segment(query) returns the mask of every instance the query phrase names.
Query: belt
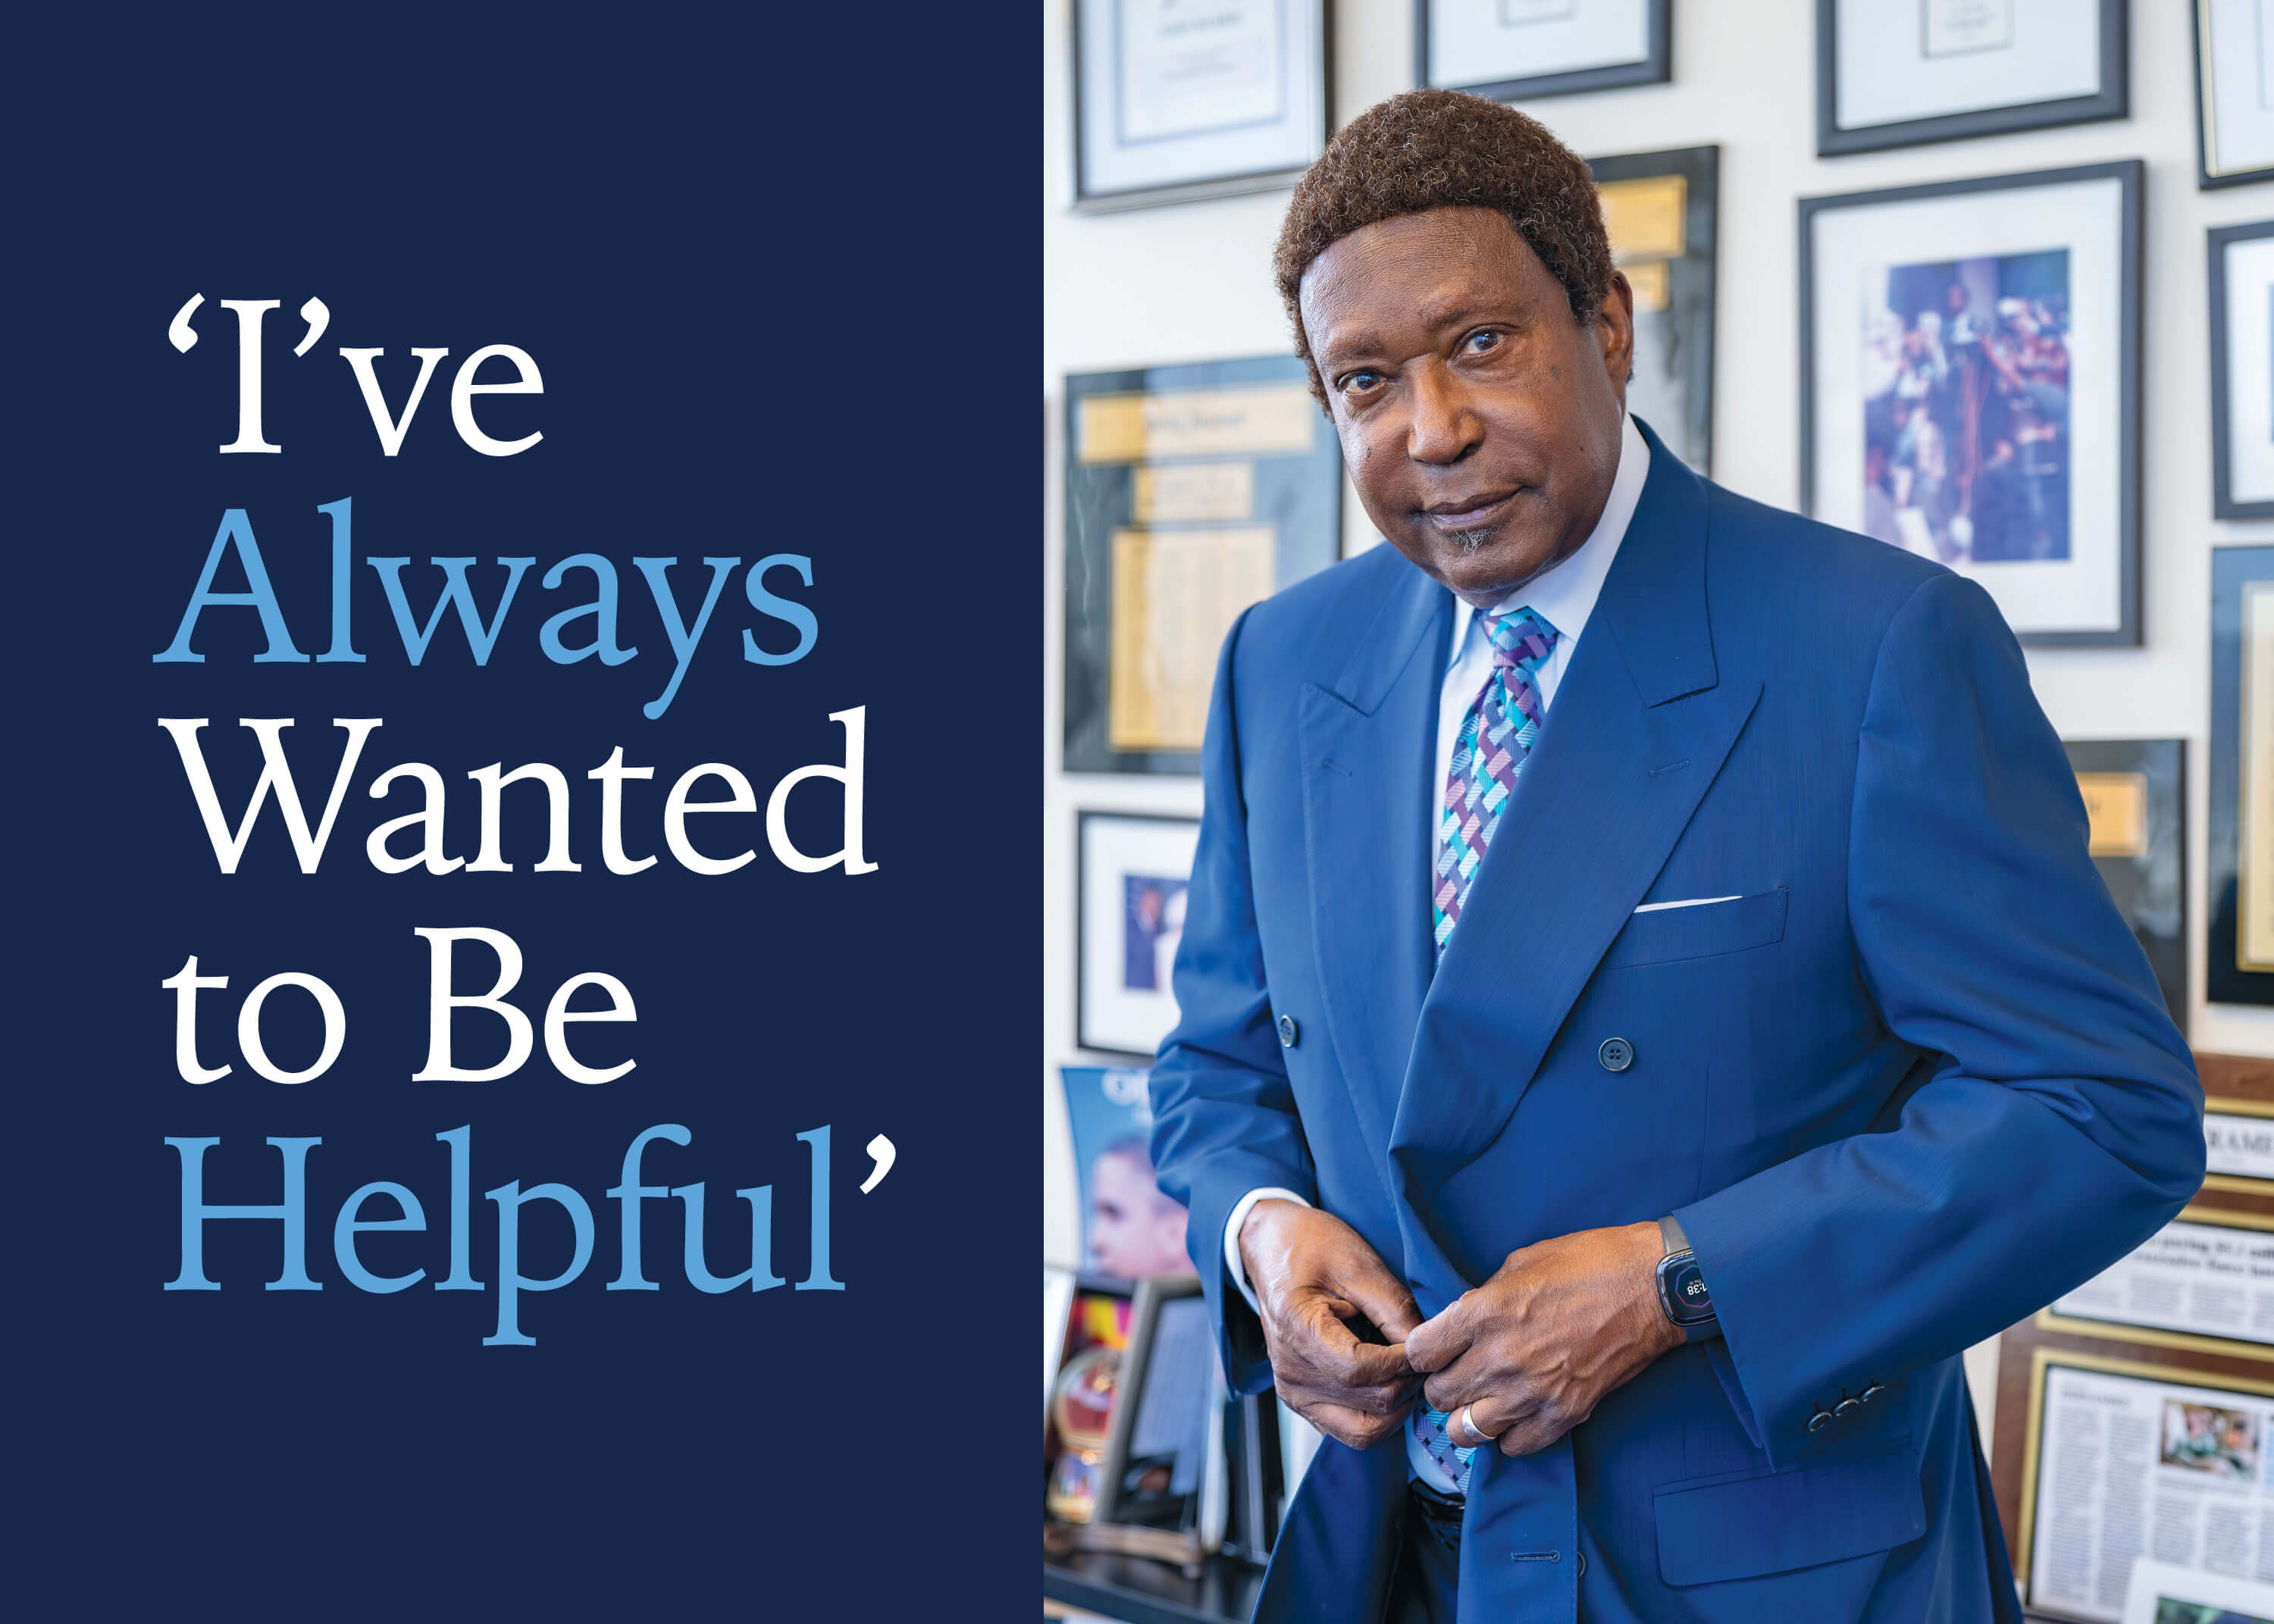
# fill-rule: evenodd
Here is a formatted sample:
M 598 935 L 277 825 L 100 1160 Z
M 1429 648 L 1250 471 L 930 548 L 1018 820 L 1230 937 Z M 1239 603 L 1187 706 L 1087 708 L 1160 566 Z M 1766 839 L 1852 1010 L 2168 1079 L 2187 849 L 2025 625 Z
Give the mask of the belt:
M 1409 1494 L 1412 1509 L 1439 1528 L 1457 1531 L 1462 1524 L 1465 1501 L 1441 1493 L 1415 1478 L 1409 1480 Z

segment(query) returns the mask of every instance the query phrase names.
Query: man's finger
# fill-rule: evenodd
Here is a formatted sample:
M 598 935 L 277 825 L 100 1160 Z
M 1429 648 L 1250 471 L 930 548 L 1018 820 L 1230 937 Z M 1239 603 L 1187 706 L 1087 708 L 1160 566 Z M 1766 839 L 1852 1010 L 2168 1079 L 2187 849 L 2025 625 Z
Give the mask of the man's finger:
M 1401 1381 L 1412 1374 L 1403 1344 L 1385 1345 L 1361 1342 L 1335 1311 L 1337 1301 L 1321 1296 L 1300 1304 L 1296 1317 L 1309 1342 L 1300 1356 L 1323 1376 L 1340 1387 L 1357 1387 L 1387 1385 Z
M 1378 1259 L 1368 1258 L 1372 1265 L 1342 1282 L 1344 1291 L 1357 1310 L 1379 1329 L 1387 1342 L 1399 1344 L 1423 1321 L 1412 1293 Z
M 1319 1402 L 1298 1412 L 1322 1432 L 1353 1448 L 1367 1449 L 1400 1429 L 1401 1418 L 1372 1416 L 1340 1404 Z
M 1504 1455 L 1516 1457 L 1535 1454 L 1551 1446 L 1569 1431 L 1569 1425 L 1556 1411 L 1542 1409 L 1519 1418 L 1501 1433 L 1497 1446 Z
M 1468 1309 L 1469 1298 L 1465 1294 L 1439 1314 L 1411 1330 L 1404 1339 L 1407 1360 L 1414 1370 L 1426 1373 L 1443 1370 L 1465 1352 L 1474 1337 L 1474 1327 Z

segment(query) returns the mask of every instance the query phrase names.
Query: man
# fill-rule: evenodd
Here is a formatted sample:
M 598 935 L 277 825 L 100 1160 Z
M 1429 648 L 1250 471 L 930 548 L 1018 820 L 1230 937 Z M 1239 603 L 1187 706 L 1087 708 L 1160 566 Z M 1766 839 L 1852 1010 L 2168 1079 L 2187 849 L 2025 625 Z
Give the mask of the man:
M 1689 473 L 1623 406 L 1632 323 L 1585 164 L 1520 113 L 1427 90 L 1379 105 L 1341 132 L 1296 191 L 1276 252 L 1277 281 L 1366 511 L 1389 543 L 1283 592 L 1242 616 L 1223 650 L 1204 756 L 1206 809 L 1174 982 L 1181 1014 L 1151 1073 L 1160 1182 L 1182 1201 L 1235 1387 L 1278 1394 L 1329 1434 L 1286 1516 L 1259 1620 L 1971 1620 L 2019 1617 L 1957 1355 L 2109 1264 L 2172 1217 L 2202 1177 L 2201 1089 L 2143 959 L 2090 866 L 2082 802 L 2014 642 L 1980 590 L 1927 560 L 1745 501 Z

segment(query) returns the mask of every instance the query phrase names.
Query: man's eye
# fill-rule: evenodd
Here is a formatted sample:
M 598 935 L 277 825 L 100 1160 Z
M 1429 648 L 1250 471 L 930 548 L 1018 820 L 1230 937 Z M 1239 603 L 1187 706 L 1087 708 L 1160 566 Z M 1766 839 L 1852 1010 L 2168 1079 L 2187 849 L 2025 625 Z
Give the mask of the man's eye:
M 1377 371 L 1361 370 L 1344 376 L 1341 386 L 1346 394 L 1364 393 L 1378 386 L 1382 377 Z
M 1498 348 L 1502 342 L 1502 335 L 1489 331 L 1480 331 L 1470 335 L 1465 344 L 1467 352 L 1474 354 L 1487 353 Z

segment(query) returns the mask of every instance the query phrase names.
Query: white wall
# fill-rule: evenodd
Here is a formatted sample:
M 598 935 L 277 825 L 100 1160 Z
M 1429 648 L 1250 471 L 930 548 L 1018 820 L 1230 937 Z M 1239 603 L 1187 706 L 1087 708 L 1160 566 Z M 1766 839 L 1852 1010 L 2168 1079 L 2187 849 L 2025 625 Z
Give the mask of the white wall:
M 2148 163 L 2143 482 L 2144 647 L 2121 650 L 2034 650 L 2029 658 L 2038 697 L 2063 737 L 2182 737 L 2187 741 L 2192 1040 L 2198 1049 L 2274 1055 L 2274 1011 L 2202 1004 L 2210 549 L 2214 543 L 2274 539 L 2274 525 L 2211 520 L 2205 229 L 2274 215 L 2274 187 L 2196 191 L 2191 16 L 2183 0 L 2143 0 L 2132 7 L 2132 118 L 2120 122 L 1825 161 L 1814 158 L 1813 0 L 1674 0 L 1674 84 L 1526 103 L 1575 150 L 1590 156 L 1713 143 L 1721 146 L 1713 475 L 1736 491 L 1788 508 L 1798 503 L 1796 198 L 2136 157 Z M 1073 823 L 1087 808 L 1198 812 L 1196 779 L 1063 774 L 1060 745 L 1061 547 L 1059 444 L 1065 373 L 1284 351 L 1289 341 L 1267 267 L 1286 192 L 1092 217 L 1068 214 L 1067 0 L 1044 0 L 1043 377 L 1049 446 L 1043 553 L 1044 636 L 1044 1257 L 1072 1262 L 1078 1247 L 1071 1160 L 1054 1070 L 1073 1049 Z M 1411 0 L 1335 0 L 1333 111 L 1337 122 L 1412 84 Z M 1354 499 L 1346 499 L 1345 552 L 1374 540 Z

